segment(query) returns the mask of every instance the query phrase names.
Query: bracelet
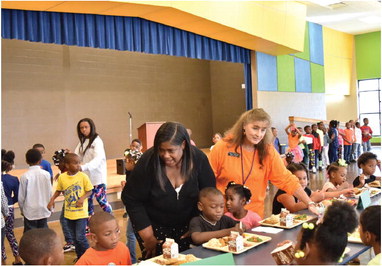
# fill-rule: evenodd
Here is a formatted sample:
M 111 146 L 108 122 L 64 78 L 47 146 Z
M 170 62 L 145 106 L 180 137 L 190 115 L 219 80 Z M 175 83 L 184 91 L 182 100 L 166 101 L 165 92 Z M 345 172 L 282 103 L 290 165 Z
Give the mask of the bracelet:
M 307 203 L 309 204 L 307 205 L 315 205 L 315 202 L 311 201 Z

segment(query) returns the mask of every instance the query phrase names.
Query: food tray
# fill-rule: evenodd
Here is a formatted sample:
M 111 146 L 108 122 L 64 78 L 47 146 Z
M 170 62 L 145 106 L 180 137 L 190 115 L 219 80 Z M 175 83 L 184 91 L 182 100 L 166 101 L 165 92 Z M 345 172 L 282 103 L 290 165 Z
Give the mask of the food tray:
M 243 234 L 244 242 L 244 249 L 240 251 L 236 252 L 234 251 L 230 251 L 228 248 L 228 244 L 224 246 L 220 247 L 214 246 L 210 246 L 209 247 L 208 242 L 201 245 L 205 248 L 220 251 L 235 254 L 240 254 L 249 250 L 266 242 L 270 241 L 273 238 L 266 236 L 265 236 L 249 233 L 245 233 Z M 263 241 L 259 242 L 252 242 L 247 240 L 253 237 L 255 238 L 259 238 Z
M 202 260 L 200 258 L 196 258 L 196 256 L 193 261 L 188 261 L 186 258 L 187 255 L 183 254 L 179 254 L 179 257 L 176 259 L 165 259 L 164 260 L 163 255 L 156 256 L 146 260 L 146 261 L 150 261 L 155 263 L 159 265 L 178 265 L 194 261 L 198 260 Z
M 360 237 L 359 228 L 357 228 L 356 231 L 351 234 L 348 234 L 348 242 L 353 243 L 361 243 L 361 244 L 363 243 Z
M 293 215 L 294 221 L 293 220 L 293 225 L 289 227 L 280 225 L 280 222 L 274 223 L 276 224 L 271 224 L 266 222 L 268 218 L 261 221 L 260 222 L 261 225 L 265 226 L 278 227 L 276 228 L 290 229 L 300 225 L 305 222 L 309 221 L 315 218 L 315 217 L 307 214 L 305 219 L 295 219 L 296 215 L 298 217 L 302 215 L 296 214 L 290 214 Z M 278 216 L 279 219 L 279 214 L 274 216 Z
M 375 188 L 365 188 L 365 187 L 358 190 L 362 191 L 354 196 L 355 198 L 359 198 L 360 194 L 362 194 L 364 191 L 369 190 L 370 194 L 370 197 L 373 197 L 381 193 L 381 189 Z

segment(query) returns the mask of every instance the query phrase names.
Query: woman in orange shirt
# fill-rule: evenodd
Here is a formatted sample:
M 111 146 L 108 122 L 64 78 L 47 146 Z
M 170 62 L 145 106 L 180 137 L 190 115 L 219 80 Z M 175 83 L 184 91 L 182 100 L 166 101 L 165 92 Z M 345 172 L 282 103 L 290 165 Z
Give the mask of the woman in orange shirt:
M 262 108 L 250 110 L 242 114 L 240 118 L 228 132 L 223 140 L 219 141 L 211 151 L 209 160 L 216 177 L 216 185 L 218 189 L 224 193 L 225 189 L 229 181 L 233 181 L 238 184 L 246 185 L 252 192 L 251 202 L 247 205 L 248 209 L 258 213 L 262 218 L 264 215 L 264 202 L 266 195 L 266 189 L 269 180 L 277 187 L 296 197 L 303 202 L 307 204 L 312 212 L 317 213 L 314 203 L 304 191 L 297 178 L 286 169 L 279 154 L 275 149 L 271 142 L 272 138 L 272 134 L 270 130 L 271 121 L 270 117 Z

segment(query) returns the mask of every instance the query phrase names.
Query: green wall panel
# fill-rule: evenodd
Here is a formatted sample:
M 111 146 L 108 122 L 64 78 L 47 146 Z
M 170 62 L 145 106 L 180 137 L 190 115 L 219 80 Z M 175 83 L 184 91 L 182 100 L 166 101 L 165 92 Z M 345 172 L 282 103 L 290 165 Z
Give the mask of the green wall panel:
M 381 78 L 381 31 L 375 32 L 358 35 L 355 36 L 356 58 L 357 79 L 360 80 L 364 79 Z
M 325 91 L 324 69 L 324 66 L 318 64 L 312 63 L 310 63 L 311 72 L 312 88 L 312 92 L 315 93 L 324 93 Z
M 294 57 L 289 55 L 284 55 L 282 56 L 277 56 L 277 69 L 278 87 L 278 91 L 291 92 L 295 92 L 295 74 L 294 61 Z
M 310 61 L 310 52 L 309 29 L 308 23 L 307 22 L 305 28 L 304 45 L 304 50 L 303 52 L 294 54 L 294 56 L 298 57 L 299 58 L 304 59 L 308 61 Z

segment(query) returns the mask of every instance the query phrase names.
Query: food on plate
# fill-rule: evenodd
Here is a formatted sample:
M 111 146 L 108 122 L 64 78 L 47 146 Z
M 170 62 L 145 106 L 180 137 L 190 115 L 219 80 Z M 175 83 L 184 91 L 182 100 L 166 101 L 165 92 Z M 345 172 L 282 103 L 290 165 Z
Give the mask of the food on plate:
M 213 238 L 209 240 L 206 244 L 207 246 L 212 247 L 219 248 L 225 246 L 226 246 L 226 244 L 224 240 L 220 238 L 221 239 Z
M 296 220 L 307 220 L 308 216 L 307 218 L 307 214 L 297 214 L 299 215 L 295 215 L 294 218 Z
M 180 255 L 180 257 L 178 258 L 174 258 L 166 259 L 161 256 L 153 260 L 153 262 L 154 262 L 161 265 L 178 265 L 186 263 L 191 262 L 198 260 L 194 255 L 190 254 L 186 255 Z
M 354 194 L 357 195 L 361 193 L 362 191 L 362 189 L 356 188 L 352 189 L 354 190 Z
M 279 223 L 279 219 L 278 215 L 271 215 L 271 216 L 263 221 L 264 223 L 271 224 L 275 224 Z
M 263 239 L 260 239 L 262 238 L 256 236 L 252 236 L 252 237 L 246 239 L 247 241 L 252 242 L 257 242 L 258 243 L 263 241 Z
M 374 180 L 376 181 L 373 181 L 367 184 L 371 187 L 381 187 L 381 184 L 379 180 Z

